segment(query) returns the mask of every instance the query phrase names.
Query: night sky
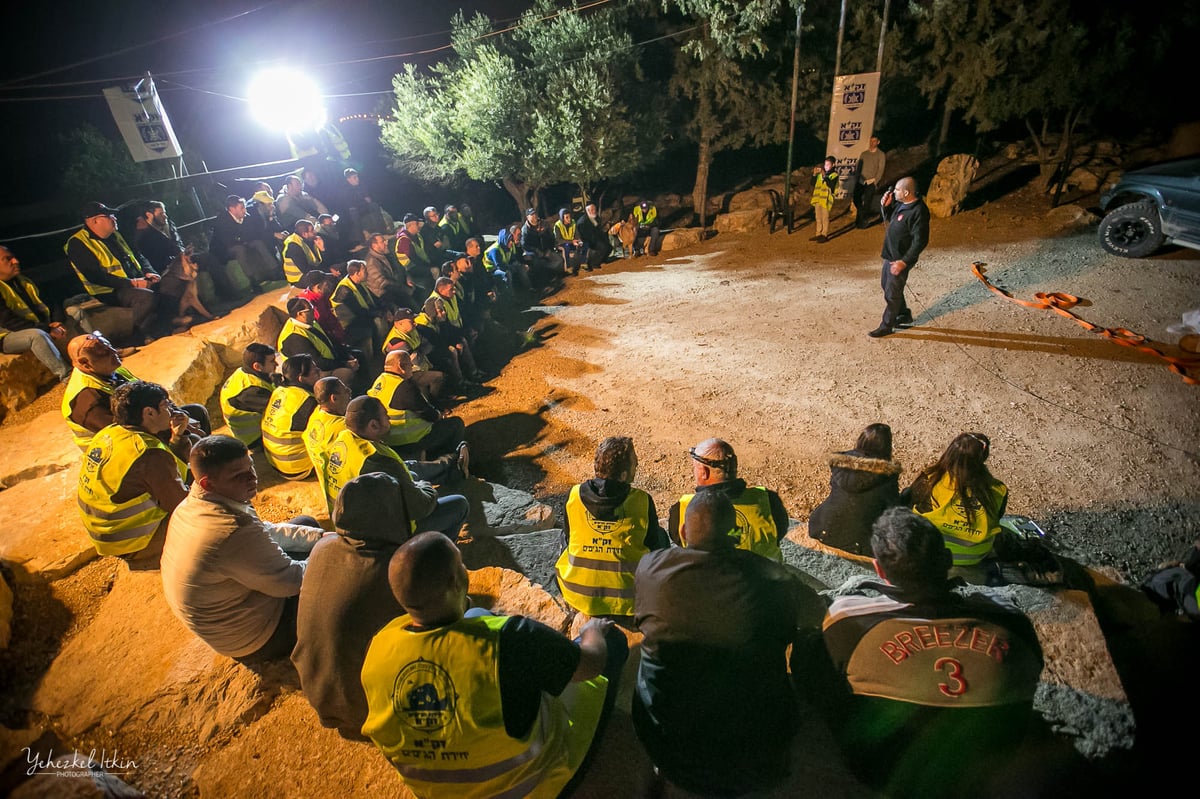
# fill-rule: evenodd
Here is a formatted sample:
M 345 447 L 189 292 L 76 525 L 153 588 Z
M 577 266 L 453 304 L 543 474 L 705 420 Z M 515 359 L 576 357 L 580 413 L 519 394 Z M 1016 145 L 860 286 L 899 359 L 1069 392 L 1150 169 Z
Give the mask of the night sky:
M 8 187 L 6 204 L 17 205 L 52 197 L 55 138 L 81 122 L 90 122 L 115 139 L 119 136 L 100 89 L 147 70 L 153 72 L 168 114 L 185 151 L 201 152 L 210 170 L 289 158 L 285 137 L 264 128 L 250 117 L 245 103 L 229 97 L 245 96 L 247 81 L 261 66 L 286 65 L 310 73 L 325 92 L 331 117 L 375 111 L 386 95 L 357 94 L 389 90 L 391 76 L 404 62 L 429 63 L 439 56 L 412 56 L 352 64 L 338 62 L 412 52 L 448 44 L 450 19 L 456 9 L 480 10 L 496 20 L 514 17 L 529 4 L 520 0 L 450 3 L 433 0 L 317 0 L 238 3 L 163 0 L 156 3 L 23 3 L 16 23 L 7 25 L 8 57 L 0 71 L 0 99 L 66 97 L 70 99 L 0 102 L 5 127 L 4 170 Z M 371 123 L 347 122 L 346 133 L 351 140 L 378 135 Z M 76 83 L 113 78 L 112 82 Z

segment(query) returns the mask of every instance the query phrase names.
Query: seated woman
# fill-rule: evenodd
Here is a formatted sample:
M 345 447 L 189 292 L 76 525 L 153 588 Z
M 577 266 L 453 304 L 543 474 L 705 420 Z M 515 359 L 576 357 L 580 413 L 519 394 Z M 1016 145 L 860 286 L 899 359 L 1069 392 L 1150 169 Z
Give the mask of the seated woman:
M 960 576 L 972 583 L 997 582 L 995 558 L 993 552 L 996 536 L 1001 532 L 1000 521 L 1005 512 L 1008 491 L 1004 483 L 994 478 L 985 464 L 990 452 L 990 440 L 982 433 L 964 432 L 955 437 L 937 462 L 926 468 L 902 495 L 902 500 L 912 506 L 913 510 L 932 521 L 942 534 L 947 547 L 953 555 L 952 576 Z
M 827 545 L 856 555 L 872 557 L 870 541 L 872 525 L 887 508 L 901 505 L 898 479 L 903 467 L 892 459 L 892 431 L 888 425 L 875 422 L 864 429 L 852 450 L 834 453 L 828 459 L 831 470 L 830 495 L 813 510 L 808 523 L 810 536 Z

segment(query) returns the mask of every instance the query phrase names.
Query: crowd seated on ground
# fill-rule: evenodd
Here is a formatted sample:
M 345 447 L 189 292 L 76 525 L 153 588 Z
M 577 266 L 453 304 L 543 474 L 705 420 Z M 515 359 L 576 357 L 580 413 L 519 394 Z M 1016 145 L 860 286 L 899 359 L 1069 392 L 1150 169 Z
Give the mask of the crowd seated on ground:
M 470 476 L 468 430 L 449 408 L 486 378 L 481 353 L 505 335 L 502 309 L 573 272 L 600 267 L 613 249 L 594 205 L 562 211 L 551 229 L 533 208 L 486 249 L 468 207 L 451 205 L 405 215 L 400 232 L 347 168 L 342 187 L 313 173 L 287 179 L 276 197 L 269 185 L 255 188 L 250 204 L 232 194 L 216 220 L 209 252 L 191 260 L 211 275 L 222 302 L 235 301 L 229 278 L 238 266 L 254 291 L 285 278 L 293 292 L 278 340 L 250 344 L 219 394 L 230 435 L 213 435 L 204 406 L 176 407 L 162 387 L 139 380 L 122 365 L 121 352 L 97 332 L 69 340 L 62 414 L 82 452 L 78 489 L 81 518 L 99 553 L 124 558 L 131 568 L 159 569 L 168 606 L 210 648 L 254 668 L 290 656 L 321 723 L 348 738 L 373 741 L 418 795 L 530 787 L 550 795 L 579 781 L 614 699 L 626 638 L 610 621 L 645 635 L 633 700 L 634 730 L 656 768 L 656 785 L 725 795 L 772 789 L 786 777 L 799 715 L 809 702 L 830 711 L 829 723 L 864 779 L 889 791 L 932 790 L 921 775 L 945 741 L 971 739 L 974 754 L 1004 753 L 1021 741 L 1042 661 L 1029 622 L 1012 609 L 957 594 L 948 575 L 992 582 L 1008 489 L 987 470 L 990 441 L 982 433 L 963 433 L 901 494 L 888 425 L 869 425 L 851 450 L 831 455 L 831 493 L 808 520 L 813 538 L 860 557 L 874 556 L 880 581 L 844 587 L 829 608 L 782 559 L 790 518 L 777 492 L 741 479 L 733 445 L 712 437 L 687 450 L 695 488 L 671 505 L 664 530 L 651 495 L 633 486 L 639 465 L 631 438 L 607 436 L 597 448 L 592 476 L 570 489 L 556 584 L 568 607 L 590 619 L 575 643 L 529 619 L 467 609 L 467 577 L 456 542 L 472 508 L 455 486 Z M 130 205 L 132 242 L 121 235 L 113 208 L 91 202 L 65 250 L 90 296 L 133 310 L 137 344 L 166 333 L 181 299 L 163 286 L 191 255 L 158 202 Z M 950 693 L 972 691 L 970 710 L 931 695 L 927 652 L 890 654 L 886 639 L 915 612 L 929 624 L 970 624 L 988 638 L 969 683 L 942 668 Z M 397 690 L 420 657 L 474 688 L 457 696 L 460 723 L 419 740 L 489 752 L 489 768 L 470 773 L 412 756 L 415 738 L 404 720 L 445 698 L 438 683 L 427 696 Z M 53 350 L 66 338 L 7 248 L 0 247 L 0 293 L 5 301 L 0 343 L 27 347 L 53 369 Z M 335 531 L 327 534 L 313 516 L 273 524 L 256 515 L 255 447 L 278 478 L 318 481 Z M 1199 593 L 1192 557 L 1145 588 L 1192 613 Z M 635 250 L 655 254 L 662 245 L 656 209 L 648 200 L 634 208 Z

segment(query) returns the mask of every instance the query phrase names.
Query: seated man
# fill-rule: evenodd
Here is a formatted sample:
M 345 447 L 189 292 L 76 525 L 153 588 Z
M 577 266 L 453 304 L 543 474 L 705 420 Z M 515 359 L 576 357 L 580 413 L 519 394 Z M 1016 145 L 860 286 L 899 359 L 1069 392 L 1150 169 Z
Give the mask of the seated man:
M 729 532 L 735 525 L 735 509 L 723 493 L 699 492 L 687 507 L 682 529 L 687 548 L 672 548 L 649 553 L 640 562 L 636 575 L 636 623 L 645 636 L 631 714 L 638 737 L 661 775 L 679 787 L 706 795 L 734 795 L 773 788 L 788 776 L 791 743 L 798 726 L 798 706 L 787 668 L 787 650 L 808 628 L 814 636 L 824 608 L 822 600 L 786 567 L 738 548 Z
M 71 366 L 64 361 L 57 344 L 66 340 L 67 332 L 63 324 L 52 320 L 49 309 L 42 300 L 35 283 L 20 274 L 20 263 L 9 248 L 0 245 L 0 352 L 11 354 L 30 352 L 63 383 L 67 380 Z
M 282 525 L 261 520 L 250 503 L 257 492 L 257 476 L 247 447 L 235 438 L 217 435 L 202 439 L 192 450 L 190 464 L 196 480 L 171 519 L 161 570 L 165 600 L 182 623 L 214 650 L 248 665 L 287 656 L 296 640 L 296 609 L 305 565 L 291 555 L 305 556 L 325 533 L 311 517 L 300 517 Z
M 196 266 L 199 271 L 207 273 L 212 280 L 214 289 L 218 296 L 227 300 L 237 299 L 237 291 L 230 282 L 223 262 L 219 263 L 207 252 L 193 252 L 191 247 L 185 245 L 176 226 L 167 215 L 165 206 L 162 202 L 151 200 L 147 201 L 135 201 L 133 210 L 136 215 L 132 243 L 136 251 L 141 254 L 156 272 L 169 280 L 168 271 L 172 269 L 172 264 L 185 254 Z M 166 280 L 162 288 L 166 292 Z
M 323 261 L 323 244 L 319 241 L 314 223 L 306 219 L 302 219 L 294 223 L 293 233 L 285 238 L 282 244 L 283 264 L 284 275 L 290 285 L 296 285 L 304 274 L 310 271 L 321 269 Z
M 387 410 L 391 426 L 386 442 L 404 457 L 423 458 L 435 458 L 458 450 L 464 443 L 465 424 L 461 418 L 446 415 L 431 403 L 422 393 L 418 384 L 413 378 L 411 356 L 405 350 L 397 349 L 385 355 L 384 370 L 366 394 L 379 398 Z
M 248 280 L 252 293 L 259 294 L 262 290 L 261 282 L 280 279 L 280 267 L 275 251 L 278 242 L 266 230 L 269 203 L 266 207 L 258 203 L 258 213 L 250 213 L 245 200 L 238 195 L 230 194 L 225 199 L 225 210 L 217 213 L 212 225 L 210 243 L 210 253 L 220 264 L 228 266 L 229 262 L 236 261 Z
M 608 437 L 597 446 L 594 463 L 594 478 L 572 488 L 566 502 L 564 532 L 566 544 L 556 566 L 558 583 L 564 599 L 571 607 L 590 616 L 618 617 L 631 623 L 634 610 L 634 577 L 640 558 L 650 551 L 670 547 L 670 540 L 659 525 L 653 500 L 646 492 L 631 487 L 638 463 L 632 440 L 627 437 Z
M 420 388 L 423 395 L 432 402 L 439 402 L 444 395 L 447 374 L 435 368 L 431 359 L 435 354 L 435 342 L 428 339 L 421 333 L 416 321 L 416 315 L 408 308 L 402 307 L 389 309 L 385 313 L 385 318 L 391 322 L 391 327 L 385 335 L 382 351 L 384 355 L 395 349 L 404 349 L 409 353 L 413 369 L 413 379 Z
M 587 252 L 587 264 L 586 268 L 590 270 L 600 268 L 606 259 L 611 255 L 612 249 L 607 227 L 600 218 L 595 203 L 590 203 L 586 205 L 584 214 L 577 223 L 578 236 L 586 246 Z
M 430 290 L 437 275 L 437 266 L 435 262 L 440 256 L 422 234 L 424 222 L 422 218 L 411 212 L 403 216 L 404 227 L 396 236 L 393 253 L 396 262 L 404 272 L 403 279 L 399 281 L 411 295 L 419 286 L 421 293 Z M 387 298 L 402 305 L 405 297 L 398 295 Z
M 1032 720 L 1032 702 L 1043 665 L 1042 652 L 1030 621 L 1014 608 L 981 595 L 957 593 L 947 579 L 952 557 L 934 524 L 905 508 L 892 508 L 874 524 L 871 542 L 880 582 L 865 582 L 839 595 L 830 608 L 823 624 L 825 644 L 835 671 L 834 727 L 853 769 L 868 782 L 894 796 L 959 796 L 965 784 L 986 786 L 990 770 L 1001 768 Z
M 333 311 L 345 333 L 345 343 L 352 348 L 359 349 L 366 354 L 374 355 L 382 345 L 384 332 L 388 326 L 384 320 L 384 308 L 364 283 L 367 274 L 365 262 L 361 260 L 349 260 L 347 264 L 347 274 L 337 284 L 330 299 Z M 371 363 L 378 363 L 372 358 Z
M 221 387 L 219 396 L 221 409 L 233 435 L 249 447 L 259 444 L 261 440 L 262 417 L 275 387 L 276 351 L 267 344 L 251 343 L 245 348 L 242 358 L 243 365 L 232 373 Z
M 787 533 L 790 518 L 778 494 L 762 487 L 748 487 L 745 481 L 737 477 L 737 457 L 731 446 L 721 439 L 711 438 L 698 444 L 688 452 L 693 461 L 693 471 L 696 484 L 695 494 L 684 495 L 669 511 L 668 532 L 676 544 L 685 544 L 680 535 L 680 523 L 691 498 L 703 492 L 716 492 L 725 495 L 734 505 L 737 515 L 737 525 L 729 532 L 738 542 L 738 548 L 751 551 L 778 562 L 783 561 L 779 543 Z
M 287 480 L 300 480 L 309 476 L 313 468 L 304 444 L 303 435 L 311 415 L 317 406 L 311 390 L 321 375 L 310 356 L 298 355 L 287 360 L 282 367 L 283 383 L 273 391 L 262 420 L 262 444 L 268 463 Z
M 515 225 L 499 230 L 496 242 L 486 249 L 482 257 L 482 262 L 486 272 L 502 285 L 506 285 L 512 288 L 531 289 L 527 266 L 522 259 L 520 247 L 521 228 Z
M 84 226 L 70 237 L 63 249 L 85 293 L 107 305 L 131 308 L 134 330 L 141 343 L 152 340 L 162 333 L 158 316 L 158 297 L 154 290 L 161 277 L 133 251 L 117 229 L 117 211 L 98 202 L 88 202 L 82 212 Z
M 93 435 L 82 458 L 78 484 L 78 504 L 82 520 L 99 554 L 121 556 L 135 569 L 158 569 L 169 516 L 186 495 L 186 464 L 160 440 L 159 435 L 170 431 L 172 444 L 183 445 L 191 419 L 171 405 L 165 389 L 154 383 L 133 381 L 114 390 L 112 402 L 114 422 Z
M 343 346 L 336 344 L 315 317 L 315 311 L 311 303 L 302 297 L 291 297 L 286 306 L 289 316 L 280 332 L 277 342 L 278 351 L 286 359 L 302 354 L 308 355 L 324 376 L 335 376 L 350 385 L 359 367 L 357 359 Z
M 402 545 L 389 564 L 388 577 L 394 594 L 408 613 L 393 620 L 372 639 L 361 673 L 369 713 L 362 729 L 399 771 L 409 789 L 418 797 L 483 796 L 553 797 L 568 793 L 590 749 L 596 742 L 617 689 L 616 680 L 628 652 L 623 636 L 607 621 L 593 620 L 583 627 L 578 645 L 540 623 L 518 616 L 463 616 L 468 604 L 468 576 L 457 547 L 443 536 L 425 532 Z M 430 759 L 426 754 L 440 751 L 453 757 Z
M 436 530 L 456 540 L 470 509 L 465 497 L 458 495 L 440 496 L 430 481 L 445 483 L 460 475 L 466 476 L 465 463 L 457 454 L 428 463 L 406 462 L 385 443 L 390 427 L 387 411 L 377 398 L 360 395 L 349 402 L 345 417 L 346 428 L 337 435 L 327 451 L 325 488 L 329 502 L 335 504 L 337 495 L 350 480 L 362 474 L 381 472 L 392 475 L 400 485 L 404 500 L 405 516 L 394 519 L 396 524 L 412 532 L 419 530 Z M 419 471 L 415 478 L 412 469 Z
M 338 434 L 345 429 L 345 413 L 351 397 L 351 390 L 336 377 L 326 377 L 317 381 L 313 392 L 317 405 L 309 419 L 303 435 L 304 445 L 315 471 L 319 485 L 324 491 L 326 484 L 326 464 L 329 448 Z M 333 501 L 329 500 L 327 504 L 331 514 L 333 510 Z
M 659 252 L 661 244 L 661 233 L 657 223 L 657 210 L 654 203 L 644 200 L 632 210 L 630 219 L 637 229 L 633 245 L 634 254 L 639 256 L 646 252 L 651 256 L 656 256 Z
M 75 367 L 68 380 L 60 410 L 80 449 L 86 450 L 94 434 L 114 421 L 111 405 L 111 398 L 115 389 L 137 379 L 122 363 L 120 353 L 98 332 L 75 337 L 68 342 L 67 352 Z M 191 419 L 187 448 L 202 436 L 212 433 L 207 409 L 202 404 L 188 404 L 178 408 Z M 176 452 L 186 458 L 187 449 Z
M 382 473 L 370 473 L 351 479 L 339 494 L 332 514 L 337 534 L 324 536 L 309 555 L 301 589 L 297 622 L 297 642 L 291 656 L 305 696 L 317 712 L 322 725 L 351 740 L 367 740 L 360 730 L 367 717 L 367 704 L 359 674 L 372 637 L 391 620 L 404 613 L 388 585 L 388 563 L 398 547 L 410 538 L 409 529 L 395 522 L 405 515 L 401 490 L 396 478 Z
M 577 276 L 581 264 L 587 256 L 587 245 L 578 237 L 577 226 L 570 209 L 564 207 L 559 210 L 558 219 L 554 224 L 553 231 L 556 248 L 561 252 L 564 271 Z M 587 271 L 591 271 L 591 266 L 587 265 Z
M 553 232 L 548 228 L 533 207 L 526 210 L 526 218 L 516 242 L 522 250 L 522 259 L 528 270 L 530 278 L 537 272 L 542 277 L 560 275 L 562 271 L 555 262 L 555 249 Z

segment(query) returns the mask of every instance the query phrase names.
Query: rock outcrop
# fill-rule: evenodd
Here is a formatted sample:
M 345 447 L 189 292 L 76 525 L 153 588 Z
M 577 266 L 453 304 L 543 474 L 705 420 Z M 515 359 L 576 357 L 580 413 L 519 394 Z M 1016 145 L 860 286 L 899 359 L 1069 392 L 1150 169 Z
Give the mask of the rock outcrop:
M 937 172 L 926 194 L 925 201 L 932 215 L 938 217 L 945 218 L 957 213 L 968 193 L 971 185 L 975 178 L 979 167 L 979 161 L 972 156 L 964 154 L 947 156 L 939 163 Z

